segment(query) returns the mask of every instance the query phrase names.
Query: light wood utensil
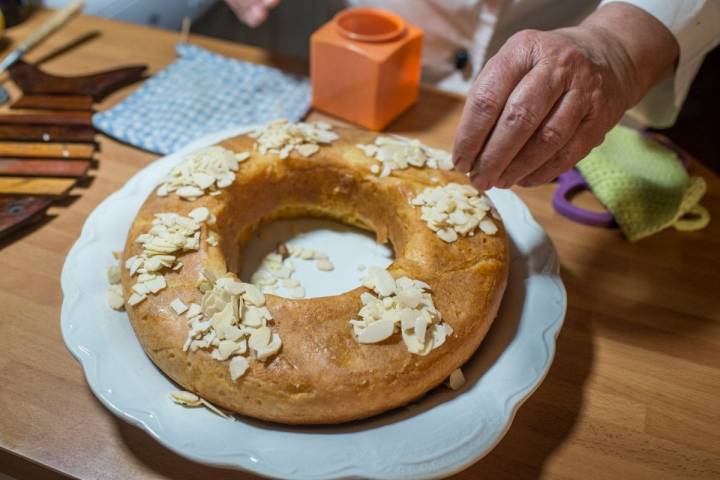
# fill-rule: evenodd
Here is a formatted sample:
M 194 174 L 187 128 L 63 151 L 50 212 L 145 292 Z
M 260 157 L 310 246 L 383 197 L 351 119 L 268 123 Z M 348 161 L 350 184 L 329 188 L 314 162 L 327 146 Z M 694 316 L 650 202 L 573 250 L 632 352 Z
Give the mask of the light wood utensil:
M 0 142 L 0 157 L 16 157 L 69 159 L 70 158 L 91 159 L 95 151 L 95 144 L 73 143 L 11 142 Z
M 0 177 L 0 194 L 5 195 L 11 194 L 14 195 L 29 195 L 52 196 L 64 196 L 76 183 L 75 179 L 40 177 Z
M 83 177 L 87 174 L 92 162 L 89 160 L 68 160 L 46 159 L 0 159 L 0 176 L 63 177 Z

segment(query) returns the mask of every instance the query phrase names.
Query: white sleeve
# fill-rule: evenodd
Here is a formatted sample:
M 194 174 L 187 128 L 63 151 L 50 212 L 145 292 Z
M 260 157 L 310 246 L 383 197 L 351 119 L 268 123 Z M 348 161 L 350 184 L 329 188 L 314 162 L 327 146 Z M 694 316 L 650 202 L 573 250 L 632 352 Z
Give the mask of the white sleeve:
M 673 76 L 656 84 L 636 106 L 628 113 L 646 125 L 659 128 L 672 126 L 686 97 L 691 84 L 707 53 L 720 43 L 720 0 L 603 0 L 599 7 L 617 1 L 623 1 L 642 9 L 652 15 L 667 27 L 674 35 L 678 42 L 680 49 L 679 60 Z

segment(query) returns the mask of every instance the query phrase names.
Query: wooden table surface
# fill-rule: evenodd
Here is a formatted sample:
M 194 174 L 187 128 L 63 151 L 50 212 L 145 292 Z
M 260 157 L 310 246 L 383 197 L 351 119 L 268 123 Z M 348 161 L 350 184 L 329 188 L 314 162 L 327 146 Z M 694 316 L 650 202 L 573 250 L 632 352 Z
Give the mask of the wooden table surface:
M 549 205 L 554 186 L 516 190 L 559 249 L 563 279 L 568 291 L 567 319 L 558 339 L 556 358 L 543 384 L 520 409 L 507 435 L 487 457 L 456 477 L 464 479 L 487 478 L 720 478 L 720 180 L 695 163 L 691 171 L 707 178 L 709 189 L 703 202 L 716 218 L 704 232 L 680 233 L 671 229 L 631 245 L 616 231 L 579 226 L 557 215 Z M 0 471 L 22 478 L 56 478 L 61 473 L 82 478 L 124 479 L 139 478 L 248 478 L 252 475 L 201 466 L 171 453 L 143 432 L 110 414 L 91 394 L 78 364 L 62 343 L 59 320 L 62 297 L 59 279 L 65 257 L 88 215 L 103 199 L 156 157 L 100 136 L 100 162 L 88 184 L 74 190 L 71 200 L 50 209 L 50 219 L 0 248 Z M 33 61 L 88 33 L 99 32 L 98 37 L 42 64 L 50 72 L 73 75 L 131 63 L 148 63 L 153 72 L 172 62 L 178 34 L 81 16 L 27 56 Z M 449 148 L 463 99 L 424 89 L 417 105 L 390 126 L 390 131 L 418 137 L 432 145 Z M 205 38 L 192 38 L 195 43 L 232 57 L 302 69 L 304 65 L 274 60 L 261 51 Z M 21 38 L 47 14 L 42 13 L 7 34 L 11 39 Z M 126 95 L 133 86 L 108 98 L 103 108 Z

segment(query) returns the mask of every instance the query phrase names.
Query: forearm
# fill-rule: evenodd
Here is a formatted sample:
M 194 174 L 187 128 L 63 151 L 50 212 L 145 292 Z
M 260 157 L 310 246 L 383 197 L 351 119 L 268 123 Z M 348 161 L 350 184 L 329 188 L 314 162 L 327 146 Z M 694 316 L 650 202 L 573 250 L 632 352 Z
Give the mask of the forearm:
M 593 34 L 605 40 L 609 48 L 606 49 L 608 55 L 621 57 L 613 63 L 627 69 L 621 76 L 632 80 L 627 89 L 627 108 L 632 107 L 659 81 L 671 75 L 678 59 L 680 51 L 678 43 L 672 32 L 654 17 L 640 8 L 626 3 L 617 2 L 603 6 L 587 18 L 581 25 Z

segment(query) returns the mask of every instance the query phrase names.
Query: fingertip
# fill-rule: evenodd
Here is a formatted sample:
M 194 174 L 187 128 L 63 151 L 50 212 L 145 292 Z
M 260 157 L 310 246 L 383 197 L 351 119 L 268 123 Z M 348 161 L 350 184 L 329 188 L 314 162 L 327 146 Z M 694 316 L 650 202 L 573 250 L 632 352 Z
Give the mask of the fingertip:
M 462 173 L 469 174 L 472 167 L 473 162 L 467 159 L 464 155 L 460 154 L 454 154 L 452 159 L 455 170 L 459 171 Z
M 263 6 L 259 4 L 255 4 L 246 10 L 244 14 L 244 21 L 251 27 L 256 27 L 263 23 L 267 16 L 267 11 Z
M 470 178 L 470 183 L 478 190 L 482 192 L 487 191 L 490 187 L 490 186 L 487 181 L 480 176 L 476 175 L 471 175 Z

